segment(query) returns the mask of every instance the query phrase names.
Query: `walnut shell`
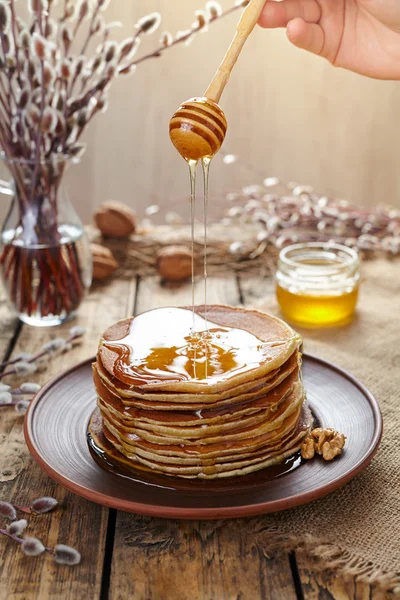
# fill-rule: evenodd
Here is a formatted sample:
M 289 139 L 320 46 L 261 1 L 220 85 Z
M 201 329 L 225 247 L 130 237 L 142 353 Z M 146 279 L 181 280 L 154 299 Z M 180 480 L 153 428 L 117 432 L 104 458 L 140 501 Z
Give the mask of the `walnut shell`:
M 94 220 L 97 227 L 103 235 L 111 237 L 124 238 L 135 232 L 136 228 L 136 216 L 134 211 L 129 207 L 122 203 L 114 201 L 110 201 L 102 204 L 94 213 Z
M 110 276 L 115 272 L 119 265 L 118 264 L 110 250 L 98 244 L 92 243 L 91 248 L 93 264 L 93 280 L 99 280 L 104 279 Z
M 192 271 L 192 254 L 189 248 L 182 246 L 168 246 L 160 250 L 157 255 L 157 268 L 162 278 L 171 281 L 182 281 L 191 277 Z

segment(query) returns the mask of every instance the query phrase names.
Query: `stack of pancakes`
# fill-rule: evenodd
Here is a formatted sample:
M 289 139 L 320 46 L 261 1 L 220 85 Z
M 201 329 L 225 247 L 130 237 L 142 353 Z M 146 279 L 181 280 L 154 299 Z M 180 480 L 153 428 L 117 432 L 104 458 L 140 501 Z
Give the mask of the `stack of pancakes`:
M 153 363 L 139 361 L 134 351 L 145 343 L 147 323 L 151 323 L 162 340 L 162 322 L 173 328 L 174 322 L 193 315 L 188 309 L 159 309 L 118 322 L 102 335 L 93 372 L 99 410 L 92 417 L 89 430 L 96 445 L 113 464 L 128 465 L 138 469 L 176 477 L 210 479 L 242 475 L 280 463 L 298 452 L 304 438 L 310 432 L 312 421 L 301 379 L 301 339 L 287 324 L 276 318 L 257 311 L 223 306 L 208 306 L 206 324 L 204 307 L 195 308 L 197 318 L 208 326 L 208 345 L 228 333 L 248 334 L 228 339 L 240 339 L 253 344 L 248 363 L 233 360 L 232 356 L 246 356 L 247 348 L 235 349 L 232 353 L 219 348 L 220 370 L 210 368 L 208 377 L 194 377 L 187 368 L 176 367 L 182 360 L 154 364 L 154 356 L 165 357 L 165 341 L 158 349 L 149 331 L 150 345 Z

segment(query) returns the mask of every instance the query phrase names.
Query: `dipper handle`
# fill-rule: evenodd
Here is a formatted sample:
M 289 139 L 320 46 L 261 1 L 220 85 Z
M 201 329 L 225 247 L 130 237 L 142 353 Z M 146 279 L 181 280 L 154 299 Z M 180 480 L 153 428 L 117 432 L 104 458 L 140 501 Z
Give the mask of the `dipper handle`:
M 252 32 L 261 14 L 265 4 L 265 0 L 250 0 L 250 2 L 244 11 L 238 24 L 235 36 L 226 54 L 213 79 L 205 93 L 204 96 L 218 104 L 222 94 L 227 84 L 232 70 L 235 65 L 240 54 L 247 39 Z

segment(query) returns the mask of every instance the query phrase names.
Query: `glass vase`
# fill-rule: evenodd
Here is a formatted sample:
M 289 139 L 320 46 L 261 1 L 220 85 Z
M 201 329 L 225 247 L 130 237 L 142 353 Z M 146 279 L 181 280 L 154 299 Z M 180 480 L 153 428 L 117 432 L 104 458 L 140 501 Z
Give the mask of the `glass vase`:
M 9 160 L 2 156 L 12 177 L 11 183 L 0 182 L 0 191 L 10 197 L 11 205 L 1 231 L 0 270 L 3 283 L 9 302 L 18 314 L 20 320 L 31 325 L 44 326 L 57 325 L 74 317 L 91 283 L 92 271 L 92 261 L 89 242 L 82 224 L 69 199 L 64 188 L 64 175 L 69 163 L 68 159 L 59 156 L 46 162 L 38 163 L 22 160 Z

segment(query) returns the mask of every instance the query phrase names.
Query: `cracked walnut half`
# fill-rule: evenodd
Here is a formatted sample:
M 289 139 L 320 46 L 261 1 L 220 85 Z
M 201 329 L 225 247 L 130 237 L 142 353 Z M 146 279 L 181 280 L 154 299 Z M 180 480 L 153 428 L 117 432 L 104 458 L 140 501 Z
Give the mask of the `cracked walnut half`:
M 345 444 L 346 439 L 344 435 L 331 428 L 321 429 L 323 428 L 315 428 L 304 441 L 301 448 L 301 454 L 303 459 L 312 459 L 317 454 L 322 455 L 323 459 L 327 461 L 333 460 L 337 456 L 341 454 Z

